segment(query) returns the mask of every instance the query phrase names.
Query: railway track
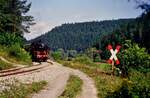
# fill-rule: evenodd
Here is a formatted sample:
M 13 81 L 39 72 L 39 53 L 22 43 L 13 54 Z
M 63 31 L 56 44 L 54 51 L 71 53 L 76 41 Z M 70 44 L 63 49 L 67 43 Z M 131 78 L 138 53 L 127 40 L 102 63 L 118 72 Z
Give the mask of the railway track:
M 0 77 L 4 77 L 9 76 L 20 74 L 24 74 L 28 73 L 35 72 L 39 71 L 47 67 L 51 64 L 52 66 L 52 63 L 49 64 L 49 61 L 48 63 L 43 65 L 43 64 L 31 66 L 32 67 L 18 67 L 6 70 L 4 70 L 0 71 Z

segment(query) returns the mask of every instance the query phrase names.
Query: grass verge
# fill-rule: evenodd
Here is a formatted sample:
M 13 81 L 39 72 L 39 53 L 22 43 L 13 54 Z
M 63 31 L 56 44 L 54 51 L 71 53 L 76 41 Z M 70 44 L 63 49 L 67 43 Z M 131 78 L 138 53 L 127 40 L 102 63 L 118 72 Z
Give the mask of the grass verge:
M 19 82 L 19 81 L 16 80 L 10 83 L 6 83 L 6 80 L 5 83 L 5 89 L 3 89 L 0 93 L 0 98 L 29 98 L 30 94 L 35 93 L 36 93 L 42 89 L 47 85 L 47 82 L 46 81 L 34 82 L 30 84 L 24 84 Z
M 0 59 L 0 70 L 4 70 L 7 69 L 15 67 L 11 64 L 6 62 L 4 62 L 4 61 Z
M 81 91 L 82 86 L 83 82 L 82 81 L 79 77 L 72 75 L 71 75 L 67 83 L 65 90 L 62 94 L 62 95 L 58 97 L 60 98 L 76 98 L 77 96 L 77 94 L 78 96 Z
M 27 65 L 31 65 L 32 63 L 31 57 L 28 52 L 27 52 L 22 48 L 18 45 L 16 44 L 14 45 L 13 45 L 9 47 L 4 46 L 0 46 L 0 56 L 4 57 L 4 58 L 13 63 L 16 63 L 19 64 L 17 63 Z

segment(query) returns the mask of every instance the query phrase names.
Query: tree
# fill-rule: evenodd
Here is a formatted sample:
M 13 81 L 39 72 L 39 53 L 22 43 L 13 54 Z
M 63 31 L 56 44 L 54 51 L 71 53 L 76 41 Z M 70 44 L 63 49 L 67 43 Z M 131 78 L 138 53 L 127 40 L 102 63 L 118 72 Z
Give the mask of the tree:
M 25 14 L 30 10 L 31 4 L 32 3 L 27 4 L 27 0 L 1 0 L 0 3 L 0 31 L 3 32 L 10 32 L 10 33 L 14 32 L 18 34 L 19 36 L 23 36 L 24 31 L 25 32 L 29 32 L 29 26 L 34 24 L 33 22 L 34 20 L 32 16 L 29 16 Z
M 137 21 L 137 32 L 135 33 L 136 37 L 140 40 L 136 41 L 136 42 L 140 43 L 142 47 L 143 46 L 146 47 L 150 54 L 150 40 L 149 42 L 150 34 L 150 1 L 148 0 L 142 1 L 144 0 L 133 0 L 138 4 L 137 8 L 139 8 L 143 10 L 142 14 L 136 19 Z M 128 0 L 130 1 L 132 0 Z
M 139 31 L 139 36 L 141 36 L 141 44 L 146 47 L 149 51 L 150 54 L 150 40 L 149 42 L 150 34 L 150 4 L 146 3 L 141 4 L 143 5 L 139 5 L 140 8 L 144 10 L 140 18 L 139 19 L 139 25 L 143 27 L 142 28 L 140 32 Z

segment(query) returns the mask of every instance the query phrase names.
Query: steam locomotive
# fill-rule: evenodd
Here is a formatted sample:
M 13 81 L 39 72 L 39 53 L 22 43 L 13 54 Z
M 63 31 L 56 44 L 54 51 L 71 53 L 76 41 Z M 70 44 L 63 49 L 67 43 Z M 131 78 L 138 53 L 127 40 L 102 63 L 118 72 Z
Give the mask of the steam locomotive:
M 32 54 L 32 61 L 39 62 L 43 62 L 47 61 L 47 60 L 49 57 L 50 48 L 46 45 L 40 41 L 36 42 L 33 42 L 30 46 L 30 51 L 29 49 L 31 56 Z

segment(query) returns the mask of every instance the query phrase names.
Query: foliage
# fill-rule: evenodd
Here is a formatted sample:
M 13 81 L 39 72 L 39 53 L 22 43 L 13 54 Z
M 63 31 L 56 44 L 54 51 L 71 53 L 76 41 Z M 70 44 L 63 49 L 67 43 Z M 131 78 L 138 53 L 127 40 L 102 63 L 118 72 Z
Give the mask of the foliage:
M 97 50 L 100 48 L 93 47 L 92 48 L 88 48 L 84 53 L 85 54 L 91 59 L 95 62 L 100 62 L 101 60 L 101 56 L 100 55 L 102 51 L 101 50 Z
M 108 94 L 107 98 L 149 98 L 150 96 L 150 80 L 149 82 L 150 78 L 149 75 L 150 73 L 148 73 L 144 74 L 140 72 L 133 69 L 132 70 L 130 74 L 129 80 L 125 79 L 123 81 L 121 84 L 121 86 L 113 92 L 108 93 Z
M 149 98 L 150 96 L 150 72 L 144 73 L 140 73 L 142 72 L 132 69 L 130 69 L 130 72 L 129 77 L 130 75 L 129 80 L 132 81 L 133 81 L 133 85 L 132 89 L 131 89 L 134 96 L 139 96 L 139 98 Z
M 126 41 L 126 42 L 123 47 L 125 48 L 123 49 L 122 50 L 119 54 L 118 57 L 119 57 L 121 61 L 121 65 L 124 66 L 129 67 L 127 68 L 132 68 L 130 67 L 137 69 L 145 68 L 146 69 L 150 68 L 150 55 L 146 53 L 148 52 L 144 51 L 147 49 L 143 48 L 140 48 L 137 44 L 133 43 L 130 42 L 132 41 Z
M 8 69 L 13 67 L 13 65 L 9 63 L 5 62 L 4 61 L 0 59 L 0 70 Z
M 31 61 L 31 57 L 28 52 L 27 52 L 22 48 L 21 48 L 19 44 L 15 44 L 7 48 L 8 56 L 11 57 L 15 58 L 16 60 L 21 61 L 26 63 L 30 63 Z
M 101 62 L 101 60 L 100 55 L 97 54 L 94 59 L 94 62 Z
M 67 50 L 67 56 L 73 58 L 77 56 L 77 51 L 75 50 Z
M 10 81 L 6 81 L 5 80 L 4 85 L 7 86 L 5 89 L 0 92 L 0 98 L 26 98 L 32 93 L 34 93 L 40 91 L 42 88 L 43 90 L 43 87 L 48 83 L 44 81 L 36 82 L 34 82 L 30 84 L 26 84 L 22 83 L 17 80 L 14 81 L 10 83 L 8 82 Z
M 71 75 L 67 83 L 65 90 L 59 97 L 60 98 L 76 98 L 77 96 L 77 94 L 78 96 L 81 91 L 82 86 L 83 84 L 82 80 L 78 77 L 73 75 Z
M 51 56 L 56 60 L 70 60 L 75 57 L 77 56 L 77 51 L 75 50 L 67 50 L 66 52 L 62 49 L 57 49 L 56 51 L 52 51 Z
M 119 29 L 121 25 L 126 24 L 133 20 L 134 19 L 121 19 L 119 20 L 114 20 L 104 21 L 96 22 L 98 21 L 92 22 L 75 23 L 69 24 L 63 24 L 60 26 L 56 27 L 50 31 L 43 35 L 35 39 L 31 40 L 31 42 L 35 41 L 40 40 L 49 46 L 52 50 L 56 50 L 63 47 L 64 51 L 69 50 L 77 50 L 77 52 L 82 51 L 92 46 L 97 40 L 98 39 L 102 36 L 104 32 L 105 34 L 111 32 L 116 29 Z
M 23 45 L 23 38 L 15 34 L 5 33 L 0 33 L 0 45 L 9 46 L 16 44 L 16 43 L 21 45 L 22 47 Z
M 137 32 L 135 32 L 136 38 L 137 40 L 135 41 L 141 45 L 141 46 L 146 47 L 146 48 L 150 54 L 150 42 L 149 40 L 150 36 L 150 32 L 149 34 L 150 30 L 150 1 L 148 0 L 143 1 L 145 0 L 141 1 L 143 0 L 134 0 L 137 1 L 138 6 L 136 7 L 142 9 L 143 12 L 142 13 L 138 18 L 137 16 L 136 22 L 137 20 L 136 26 Z
M 93 77 L 95 81 L 98 92 L 98 98 L 105 98 L 109 95 L 107 94 L 110 94 L 110 92 L 114 92 L 115 90 L 119 88 L 122 82 L 122 79 L 117 77 L 112 77 L 108 75 L 102 75 L 96 76 L 97 75 L 93 76 Z
M 128 85 L 127 80 L 125 80 L 121 83 L 121 87 L 120 87 L 115 91 L 112 93 L 113 92 L 108 93 L 107 97 L 105 98 L 134 98 L 136 97 L 132 97 L 132 95 L 129 90 L 128 86 L 129 84 Z
M 33 24 L 33 17 L 31 16 L 27 16 L 26 13 L 30 10 L 31 4 L 32 3 L 27 4 L 27 0 L 1 0 L 0 3 L 0 32 L 10 32 L 10 33 L 14 32 L 20 35 L 21 37 L 23 33 L 24 32 L 28 32 L 28 30 L 29 26 Z
M 8 56 L 7 58 L 13 57 L 17 60 L 22 61 L 27 63 L 28 61 L 30 64 L 31 60 L 30 57 L 28 53 L 22 49 L 24 43 L 22 42 L 24 41 L 23 37 L 23 33 L 28 31 L 29 26 L 33 24 L 33 17 L 31 16 L 26 15 L 26 13 L 30 10 L 31 4 L 32 3 L 27 3 L 27 0 L 1 0 L 0 3 L 0 44 L 3 49 L 0 50 L 1 53 L 0 54 L 3 55 Z M 6 47 L 6 51 L 5 49 Z M 5 53 L 2 53 L 3 52 Z
M 0 44 L 0 56 L 1 56 L 7 60 L 13 63 L 19 64 L 17 63 L 22 64 L 26 64 L 30 65 L 32 60 L 31 61 L 31 57 L 28 52 L 27 52 L 22 48 L 21 47 L 19 44 L 14 44 L 14 45 L 7 47 L 5 46 L 1 46 Z
M 51 55 L 54 59 L 55 60 L 61 60 L 62 59 L 62 55 L 61 51 L 55 51 L 51 53 Z
M 89 58 L 93 59 L 94 52 L 98 49 L 94 48 L 89 48 L 83 53 L 86 54 Z
M 122 45 L 125 41 L 126 40 L 131 39 L 129 40 L 134 40 L 134 33 L 136 30 L 134 25 L 132 25 L 136 22 L 134 21 L 132 21 L 132 24 L 130 23 L 124 25 L 119 29 L 114 30 L 112 33 L 105 35 L 99 40 L 99 44 L 102 46 L 100 47 L 102 51 L 101 55 L 102 59 L 107 59 L 109 58 L 111 54 L 110 53 L 107 49 L 106 46 L 107 48 L 108 44 L 111 44 L 113 46 L 114 50 L 117 45 L 121 45 L 122 47 Z
M 73 59 L 73 62 L 77 62 L 87 65 L 94 65 L 93 61 L 88 57 L 85 55 L 80 55 Z

